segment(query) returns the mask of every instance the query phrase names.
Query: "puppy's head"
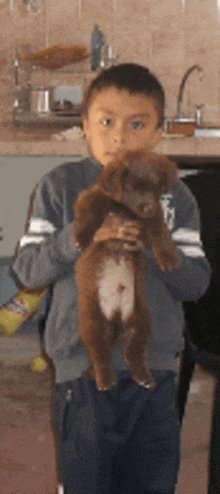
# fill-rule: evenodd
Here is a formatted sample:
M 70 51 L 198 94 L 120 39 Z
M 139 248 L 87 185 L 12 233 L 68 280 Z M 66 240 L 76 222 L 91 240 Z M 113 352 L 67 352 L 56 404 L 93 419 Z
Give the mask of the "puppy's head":
M 169 190 L 176 182 L 178 177 L 176 166 L 165 157 L 151 152 L 141 151 L 136 152 L 129 152 L 123 155 L 119 156 L 117 161 L 111 162 L 103 171 L 99 177 L 98 182 L 98 186 L 109 196 L 114 200 L 125 205 L 142 217 L 146 217 L 153 216 L 156 212 L 158 205 L 160 195 Z
M 159 181 L 160 194 L 164 193 L 171 189 L 176 183 L 178 179 L 178 170 L 176 165 L 166 157 L 162 155 L 147 151 L 149 152 L 145 152 L 143 158 L 143 177 L 144 179 L 145 169 L 148 174 L 147 169 L 151 169 L 157 176 Z

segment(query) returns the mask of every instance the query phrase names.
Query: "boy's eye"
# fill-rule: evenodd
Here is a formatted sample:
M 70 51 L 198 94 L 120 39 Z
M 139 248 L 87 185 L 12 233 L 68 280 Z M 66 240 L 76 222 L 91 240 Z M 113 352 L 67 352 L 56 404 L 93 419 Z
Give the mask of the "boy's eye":
M 113 126 L 114 123 L 112 119 L 108 118 L 103 118 L 101 121 L 101 123 L 105 126 Z
M 145 126 L 144 125 L 142 122 L 138 121 L 132 121 L 134 122 L 130 122 L 130 126 L 132 129 L 133 130 L 143 130 L 141 129 Z

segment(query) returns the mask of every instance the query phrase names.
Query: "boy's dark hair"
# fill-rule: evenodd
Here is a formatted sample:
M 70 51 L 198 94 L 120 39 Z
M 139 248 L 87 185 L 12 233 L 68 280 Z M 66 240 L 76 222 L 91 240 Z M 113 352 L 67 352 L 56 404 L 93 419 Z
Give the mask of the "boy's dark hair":
M 104 89 L 111 87 L 115 87 L 120 90 L 126 90 L 131 93 L 145 95 L 155 103 L 158 113 L 158 127 L 163 125 L 165 97 L 163 87 L 154 75 L 146 68 L 140 65 L 131 63 L 125 63 L 102 70 L 100 74 L 91 82 L 85 93 L 82 108 L 82 115 L 85 117 L 88 113 L 89 106 L 95 94 L 100 92 Z

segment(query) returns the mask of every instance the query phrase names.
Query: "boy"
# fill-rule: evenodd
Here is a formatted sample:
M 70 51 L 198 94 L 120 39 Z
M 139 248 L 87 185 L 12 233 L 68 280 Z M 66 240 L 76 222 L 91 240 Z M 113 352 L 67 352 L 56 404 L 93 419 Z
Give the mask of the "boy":
M 108 392 L 98 392 L 94 382 L 81 376 L 81 371 L 88 366 L 88 357 L 77 332 L 77 292 L 74 277 L 74 262 L 81 253 L 75 246 L 71 235 L 73 219 L 72 206 L 80 191 L 91 185 L 100 172 L 118 152 L 153 148 L 160 140 L 162 133 L 164 102 L 164 92 L 158 80 L 144 67 L 134 64 L 122 64 L 102 71 L 91 84 L 85 96 L 83 110 L 84 133 L 90 145 L 92 157 L 77 163 L 66 163 L 48 173 L 37 185 L 27 233 L 22 237 L 14 269 L 23 284 L 32 287 L 53 284 L 53 297 L 46 324 L 45 339 L 46 349 L 54 364 L 56 377 L 55 404 L 54 413 L 59 442 L 59 456 L 60 478 L 66 494 L 174 494 L 179 465 L 179 438 L 180 430 L 176 399 L 176 377 L 178 370 L 177 356 L 183 347 L 183 334 L 184 320 L 181 301 L 195 300 L 202 296 L 209 284 L 210 268 L 200 241 L 198 208 L 195 200 L 188 188 L 180 181 L 167 193 L 161 197 L 165 220 L 177 244 L 181 259 L 180 265 L 172 272 L 162 272 L 157 266 L 152 253 L 149 249 L 144 249 L 148 259 L 148 280 L 146 284 L 146 295 L 150 312 L 152 332 L 148 363 L 156 382 L 155 390 L 147 390 L 132 382 L 127 365 L 123 361 L 120 349 L 116 348 L 113 353 L 113 366 L 118 378 L 117 385 Z M 100 228 L 94 237 L 96 242 L 111 238 L 123 238 L 125 248 L 143 248 L 138 238 L 139 231 L 136 225 L 129 225 L 121 232 Z

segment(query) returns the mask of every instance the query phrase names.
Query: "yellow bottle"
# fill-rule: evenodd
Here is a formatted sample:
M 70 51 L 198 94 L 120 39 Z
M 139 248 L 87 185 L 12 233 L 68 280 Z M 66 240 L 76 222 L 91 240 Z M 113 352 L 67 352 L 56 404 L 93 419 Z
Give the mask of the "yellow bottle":
M 7 335 L 13 335 L 17 331 L 18 331 L 22 324 L 37 311 L 40 302 L 47 289 L 43 288 L 37 289 L 35 291 L 31 289 L 24 289 L 14 296 L 5 304 L 0 308 L 0 331 Z

